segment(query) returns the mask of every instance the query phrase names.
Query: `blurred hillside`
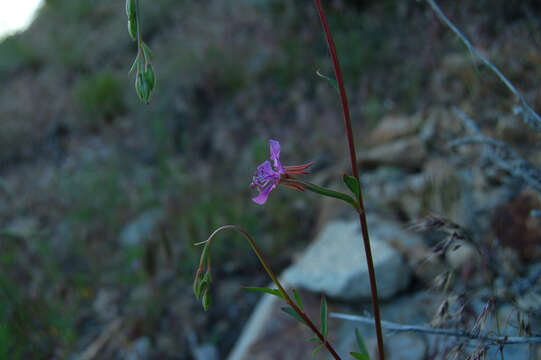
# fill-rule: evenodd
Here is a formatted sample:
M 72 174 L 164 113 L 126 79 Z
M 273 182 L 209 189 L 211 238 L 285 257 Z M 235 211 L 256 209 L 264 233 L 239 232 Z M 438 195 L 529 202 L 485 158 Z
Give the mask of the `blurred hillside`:
M 332 68 L 312 1 L 244 0 L 175 1 L 171 0 L 142 1 L 142 36 L 153 50 L 157 85 L 149 106 L 139 103 L 128 71 L 137 49 L 127 33 L 123 2 L 100 0 L 47 0 L 30 29 L 0 42 L 0 359 L 69 359 L 78 354 L 84 359 L 135 358 L 142 347 L 148 359 L 191 359 L 193 342 L 214 343 L 224 359 L 259 297 L 240 291 L 239 284 L 258 286 L 268 283 L 249 247 L 238 238 L 229 236 L 214 244 L 215 305 L 206 315 L 192 296 L 191 281 L 199 254 L 192 244 L 203 240 L 218 226 L 230 223 L 242 226 L 252 233 L 277 270 L 286 267 L 311 239 L 326 217 L 313 196 L 285 190 L 275 192 L 264 208 L 252 203 L 249 185 L 254 168 L 268 156 L 268 138 L 280 139 L 284 164 L 315 161 L 314 182 L 339 177 L 347 166 L 341 114 L 334 89 L 315 75 L 316 69 L 331 75 Z M 333 0 L 326 5 L 345 74 L 358 143 L 363 151 L 374 145 L 368 133 L 387 115 L 427 117 L 436 108 L 454 105 L 473 112 L 488 132 L 522 148 L 526 157 L 537 154 L 539 135 L 528 132 L 520 122 L 510 127 L 500 120 L 510 118 L 516 101 L 493 75 L 473 62 L 466 49 L 423 2 Z M 445 1 L 439 4 L 484 53 L 505 72 L 539 113 L 541 109 L 540 83 L 541 77 L 541 7 L 537 1 Z M 443 143 L 429 147 L 429 156 L 446 156 Z M 404 221 L 417 220 L 406 213 L 386 209 Z M 454 132 L 443 133 L 441 140 L 452 140 Z M 434 211 L 425 203 L 419 213 Z

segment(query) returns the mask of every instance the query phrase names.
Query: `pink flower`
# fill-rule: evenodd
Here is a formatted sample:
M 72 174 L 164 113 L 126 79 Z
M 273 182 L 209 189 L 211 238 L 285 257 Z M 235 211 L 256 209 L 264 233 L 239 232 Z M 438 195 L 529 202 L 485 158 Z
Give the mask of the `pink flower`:
M 269 140 L 270 148 L 270 157 L 271 161 L 267 160 L 258 166 L 257 170 L 253 176 L 251 184 L 251 188 L 255 188 L 259 191 L 259 195 L 251 199 L 256 203 L 260 205 L 265 203 L 271 191 L 279 184 L 281 179 L 289 178 L 293 175 L 308 174 L 304 170 L 311 166 L 314 163 L 309 163 L 304 165 L 292 166 L 284 168 L 280 161 L 280 144 L 277 140 Z M 283 184 L 297 190 L 304 191 L 301 187 L 295 184 L 287 183 Z

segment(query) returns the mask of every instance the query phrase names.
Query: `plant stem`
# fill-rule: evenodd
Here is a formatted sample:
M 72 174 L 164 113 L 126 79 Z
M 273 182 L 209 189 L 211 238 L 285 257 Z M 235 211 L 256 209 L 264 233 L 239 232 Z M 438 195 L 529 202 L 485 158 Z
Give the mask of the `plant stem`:
M 325 13 L 320 0 L 314 0 L 317 8 L 326 38 L 332 60 L 339 91 L 343 112 L 348 143 L 352 170 L 353 176 L 360 182 L 357 164 L 355 147 L 348 103 L 343 78 L 335 46 L 326 17 Z M 385 360 L 382 333 L 376 282 L 375 273 L 370 245 L 367 223 L 364 204 L 361 190 L 359 187 L 359 207 L 358 211 L 360 224 L 361 224 L 362 234 L 368 269 L 370 282 L 375 325 L 377 337 L 379 360 Z
M 260 261 L 266 272 L 283 295 L 284 299 L 293 310 L 303 319 L 306 324 L 315 334 L 318 338 L 325 346 L 331 355 L 337 360 L 341 360 L 341 359 L 332 346 L 325 338 L 309 318 L 295 303 L 289 296 L 272 270 L 257 247 L 254 240 L 251 237 L 245 230 L 235 225 L 226 225 L 219 228 L 213 232 L 205 243 L 210 243 L 216 234 L 223 230 L 230 229 L 240 232 L 247 240 Z

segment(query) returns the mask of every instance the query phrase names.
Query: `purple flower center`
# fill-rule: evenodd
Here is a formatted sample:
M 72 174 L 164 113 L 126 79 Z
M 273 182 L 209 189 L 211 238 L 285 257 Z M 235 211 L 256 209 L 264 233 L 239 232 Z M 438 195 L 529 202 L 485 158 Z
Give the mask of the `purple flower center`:
M 269 140 L 270 146 L 270 157 L 273 162 L 273 166 L 269 160 L 268 160 L 259 165 L 252 179 L 251 188 L 255 188 L 261 193 L 252 199 L 252 200 L 258 204 L 264 204 L 266 201 L 270 192 L 277 186 L 281 177 L 285 172 L 279 158 L 280 152 L 280 145 L 278 141 L 273 140 Z

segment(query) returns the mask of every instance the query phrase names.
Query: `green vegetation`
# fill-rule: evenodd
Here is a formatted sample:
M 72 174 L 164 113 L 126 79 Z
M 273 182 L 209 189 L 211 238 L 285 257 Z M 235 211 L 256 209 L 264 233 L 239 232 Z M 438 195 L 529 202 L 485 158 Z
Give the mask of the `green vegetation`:
M 123 111 L 125 107 L 124 102 L 124 89 L 121 83 L 111 71 L 105 71 L 103 72 L 94 74 L 81 79 L 74 88 L 74 95 L 81 107 L 87 117 L 91 119 L 111 119 Z

